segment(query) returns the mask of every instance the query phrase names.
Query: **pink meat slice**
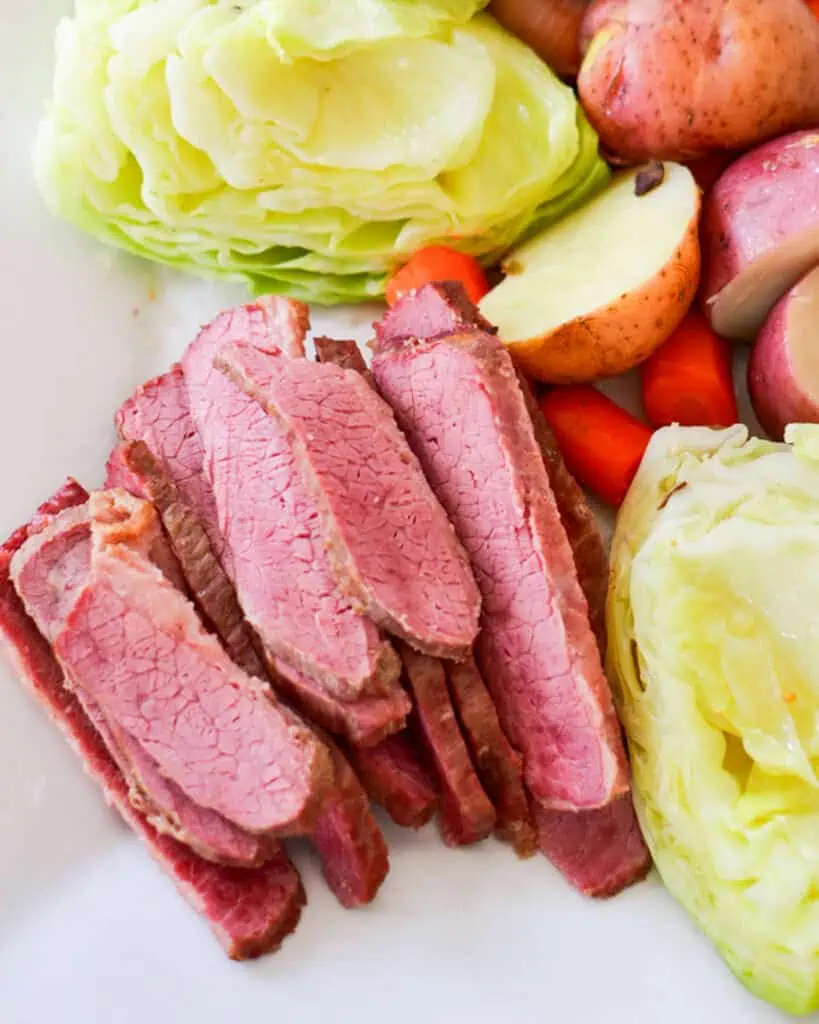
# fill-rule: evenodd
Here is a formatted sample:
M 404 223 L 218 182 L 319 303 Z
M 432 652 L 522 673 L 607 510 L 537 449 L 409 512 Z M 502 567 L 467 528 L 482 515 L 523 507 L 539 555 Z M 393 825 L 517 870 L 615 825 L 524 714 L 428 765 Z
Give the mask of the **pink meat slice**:
M 29 525 L 18 530 L 0 550 L 0 637 L 10 662 L 82 760 L 87 772 L 101 787 L 108 803 L 112 805 L 140 838 L 189 904 L 202 914 L 231 959 L 246 959 L 274 951 L 297 926 L 306 897 L 298 874 L 281 847 L 271 843 L 268 853 L 270 859 L 262 868 L 246 869 L 227 867 L 204 860 L 186 846 L 158 832 L 130 802 L 128 785 L 74 693 L 65 687 L 63 673 L 47 643 L 25 611 L 10 578 L 10 561 L 27 539 L 32 529 L 37 530 L 52 516 L 88 500 L 86 492 L 72 480 L 42 506 Z
M 332 365 L 290 359 L 278 349 L 263 349 L 243 342 L 221 349 L 215 365 L 270 416 L 287 441 L 318 510 L 334 575 L 342 590 L 377 624 L 427 654 L 461 659 L 469 653 L 478 631 L 480 596 L 463 548 L 388 407 L 361 374 Z
M 452 701 L 480 780 L 495 809 L 497 816 L 495 832 L 500 839 L 511 844 L 520 857 L 527 857 L 536 853 L 537 843 L 528 799 L 523 782 L 522 759 L 512 747 L 502 729 L 494 703 L 474 659 L 470 657 L 461 664 L 448 663 L 446 669 Z
M 536 817 L 541 850 L 575 887 L 586 895 L 599 898 L 609 897 L 645 877 L 651 867 L 651 858 L 642 836 L 630 796 L 625 794 L 602 809 L 582 813 L 536 808 Z
M 478 842 L 491 834 L 496 822 L 495 811 L 477 776 L 453 709 L 446 683 L 444 667 L 440 660 L 419 653 L 402 644 L 401 655 L 405 669 L 407 682 L 413 695 L 418 728 L 425 741 L 439 778 L 441 793 L 439 823 L 443 840 L 450 846 L 468 845 Z
M 68 510 L 25 543 L 12 562 L 13 582 L 31 615 L 48 636 L 72 683 L 99 704 L 106 718 L 119 724 L 193 803 L 212 809 L 248 832 L 289 834 L 311 830 L 330 768 L 327 751 L 289 710 L 275 702 L 266 687 L 233 665 L 215 638 L 204 631 L 191 605 L 138 549 L 149 544 L 158 525 L 151 507 L 132 498 L 125 511 L 130 520 L 116 518 L 122 511 L 120 492 L 104 492 L 91 497 L 92 542 L 75 546 L 86 558 L 82 565 L 62 551 L 62 561 L 53 562 L 65 528 L 75 531 L 77 510 Z M 65 600 L 67 564 L 72 570 L 70 607 Z M 114 522 L 102 520 L 110 512 Z
M 390 347 L 376 354 L 372 368 L 379 389 L 390 404 L 468 552 L 483 596 L 482 630 L 476 650 L 509 741 L 524 755 L 525 781 L 534 798 L 548 808 L 581 810 L 601 807 L 630 789 L 621 735 L 569 545 L 534 436 L 532 425 L 509 355 L 494 336 L 473 331 L 436 341 Z
M 365 749 L 351 748 L 348 753 L 352 764 L 369 796 L 383 807 L 392 820 L 401 827 L 418 829 L 431 820 L 438 806 L 439 788 L 435 779 L 408 733 L 404 732 L 389 737 L 373 747 Z
M 329 743 L 333 760 L 335 785 L 332 797 L 325 802 L 312 836 L 312 840 L 320 857 L 325 878 L 331 890 L 344 907 L 350 909 L 368 904 L 375 898 L 389 870 L 388 850 L 382 833 L 373 816 L 368 797 L 347 760 L 338 748 Z
M 286 347 L 279 342 L 280 305 L 288 301 L 272 297 L 224 313 L 200 333 L 182 359 L 191 413 L 202 443 L 205 475 L 215 497 L 219 527 L 231 556 L 224 565 L 234 582 L 245 616 L 273 655 L 322 684 L 343 700 L 388 691 L 400 671 L 395 653 L 369 620 L 357 611 L 336 585 L 325 547 L 319 512 L 304 482 L 286 437 L 262 408 L 213 367 L 214 360 L 224 347 L 240 340 L 254 346 Z
M 203 619 L 219 637 L 234 662 L 249 674 L 261 678 L 266 678 L 266 671 L 254 645 L 254 636 L 244 618 L 233 587 L 210 542 L 215 526 L 208 530 L 196 508 L 188 503 L 173 480 L 169 466 L 158 459 L 144 441 L 133 441 L 120 444 L 113 451 L 108 461 L 106 487 L 121 487 L 137 497 L 150 501 L 157 510 L 180 566 L 185 583 L 181 589 L 188 588 Z

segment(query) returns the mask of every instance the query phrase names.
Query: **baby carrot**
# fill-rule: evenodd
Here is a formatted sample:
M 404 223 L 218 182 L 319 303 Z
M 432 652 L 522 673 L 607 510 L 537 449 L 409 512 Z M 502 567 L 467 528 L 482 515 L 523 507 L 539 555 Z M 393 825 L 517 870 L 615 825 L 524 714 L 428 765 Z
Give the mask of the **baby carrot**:
M 482 267 L 475 258 L 442 245 L 424 247 L 417 251 L 408 262 L 393 274 L 386 284 L 386 302 L 391 306 L 403 295 L 428 283 L 446 281 L 460 282 L 473 303 L 477 303 L 490 289 Z

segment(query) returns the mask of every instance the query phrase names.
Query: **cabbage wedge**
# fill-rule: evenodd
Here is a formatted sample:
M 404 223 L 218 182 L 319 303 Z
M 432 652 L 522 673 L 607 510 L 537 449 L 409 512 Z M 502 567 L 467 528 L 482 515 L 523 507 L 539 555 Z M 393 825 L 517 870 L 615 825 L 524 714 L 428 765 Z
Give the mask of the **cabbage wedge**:
M 57 29 L 55 86 L 36 149 L 36 174 L 49 208 L 102 240 L 163 264 L 250 283 L 255 292 L 275 291 L 318 302 L 352 301 L 380 295 L 388 272 L 426 243 L 445 242 L 490 262 L 521 238 L 584 200 L 608 179 L 595 136 L 571 92 L 533 53 L 481 12 L 483 0 L 78 0 L 74 16 Z
M 744 426 L 722 431 L 670 427 L 655 434 L 617 522 L 612 553 L 612 581 L 608 604 L 609 670 L 630 745 L 637 811 L 656 864 L 668 889 L 692 914 L 743 983 L 757 995 L 793 1013 L 806 1013 L 819 1007 L 819 426 L 793 425 L 783 445 L 749 438 Z

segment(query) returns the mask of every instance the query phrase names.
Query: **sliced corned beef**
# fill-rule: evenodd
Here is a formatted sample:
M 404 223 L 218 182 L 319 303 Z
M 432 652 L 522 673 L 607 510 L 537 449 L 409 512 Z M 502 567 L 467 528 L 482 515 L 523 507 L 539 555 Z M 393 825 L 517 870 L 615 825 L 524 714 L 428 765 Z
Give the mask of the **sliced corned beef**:
M 366 749 L 350 748 L 348 755 L 361 782 L 371 798 L 381 805 L 393 821 L 401 827 L 418 829 L 431 820 L 438 806 L 439 791 L 435 778 L 407 733 L 403 732 L 387 738 L 375 746 Z
M 477 308 L 469 299 L 462 285 L 456 282 L 433 282 L 407 293 L 390 308 L 374 326 L 378 346 L 382 349 L 413 339 L 430 340 L 471 328 L 491 333 L 496 332 L 496 328 L 483 318 Z
M 265 410 L 285 437 L 318 509 L 333 572 L 342 590 L 377 624 L 429 655 L 461 659 L 470 651 L 478 630 L 480 596 L 465 553 L 387 404 L 360 374 L 335 365 L 290 359 L 278 349 L 264 349 L 240 342 L 219 351 L 215 365 Z
M 628 774 L 621 734 L 569 546 L 510 357 L 496 337 L 473 331 L 435 341 L 391 346 L 376 354 L 372 368 L 380 392 L 388 399 L 469 554 L 483 597 L 482 629 L 477 648 L 483 672 L 509 740 L 524 756 L 525 781 L 536 800 L 552 808 L 588 809 L 601 807 L 628 790 Z
M 196 804 L 214 810 L 250 833 L 302 833 L 312 829 L 324 789 L 330 778 L 329 756 L 325 747 L 290 711 L 273 700 L 268 688 L 233 665 L 216 639 L 203 630 L 192 606 L 146 557 L 160 528 L 152 507 L 117 491 L 93 494 L 88 504 L 89 537 L 77 534 L 77 508 L 63 512 L 37 534 L 29 538 L 12 560 L 12 579 L 31 616 L 49 638 L 72 684 L 99 704 L 106 718 L 117 724 L 138 742 L 162 772 Z
M 628 793 L 601 809 L 581 813 L 537 808 L 536 817 L 541 850 L 575 887 L 588 896 L 601 898 L 615 895 L 624 888 L 644 878 L 651 866 L 650 854 L 643 840 L 631 799 Z
M 588 603 L 590 619 L 601 652 L 605 652 L 605 603 L 608 584 L 608 560 L 602 536 L 595 518 L 581 489 L 567 469 L 552 432 L 538 408 L 530 388 L 524 377 L 519 372 L 518 377 L 558 510 L 572 550 L 580 584 Z M 399 300 L 374 327 L 381 348 L 398 345 L 413 338 L 429 341 L 471 329 L 492 333 L 496 330 L 485 320 L 459 284 L 451 283 L 426 285 Z M 350 350 L 333 347 L 329 339 L 322 339 L 322 347 L 316 346 L 320 358 L 326 353 L 340 363 L 356 359 Z M 364 360 L 353 343 L 337 343 L 342 346 L 353 345 L 362 365 Z M 359 369 L 354 361 L 349 368 Z
M 138 497 L 150 501 L 158 511 L 189 589 L 202 617 L 220 638 L 233 661 L 251 675 L 264 679 L 266 673 L 255 647 L 253 635 L 243 616 L 232 583 L 222 567 L 210 543 L 209 533 L 197 511 L 183 499 L 172 479 L 169 467 L 156 457 L 144 441 L 123 442 L 115 448 L 109 460 L 106 487 L 122 487 Z
M 356 342 L 349 339 L 336 339 L 323 336 L 314 338 L 314 344 L 317 361 L 321 363 L 331 363 L 345 370 L 351 370 L 360 374 L 371 383 L 372 379 L 363 356 Z
M 572 552 L 579 582 L 587 602 L 590 621 L 601 655 L 605 656 L 606 640 L 605 610 L 608 587 L 608 557 L 600 528 L 580 486 L 567 469 L 553 433 L 535 400 L 530 387 L 522 375 L 518 374 L 519 384 L 531 418 L 536 442 L 542 455 L 552 491 Z
M 502 729 L 494 703 L 474 660 L 471 656 L 463 663 L 448 663 L 446 669 L 452 700 L 481 783 L 494 805 L 497 814 L 496 833 L 500 839 L 511 844 L 522 858 L 536 853 L 537 842 L 528 799 L 523 783 L 522 758 L 513 749 Z
M 373 816 L 368 797 L 346 758 L 336 746 L 328 740 L 333 760 L 335 785 L 333 793 L 323 806 L 312 839 L 320 857 L 324 874 L 329 886 L 343 906 L 350 909 L 370 903 L 376 896 L 389 870 L 388 850 L 382 833 Z
M 298 875 L 281 846 L 270 843 L 268 864 L 256 869 L 231 868 L 208 862 L 169 836 L 159 834 L 130 803 L 128 786 L 74 694 L 65 687 L 63 674 L 47 643 L 25 611 L 11 581 L 9 571 L 11 559 L 27 539 L 31 528 L 39 529 L 45 519 L 86 501 L 88 495 L 72 480 L 39 509 L 29 526 L 21 528 L 0 550 L 0 639 L 14 668 L 84 762 L 87 773 L 101 786 L 106 798 L 141 839 L 187 901 L 204 916 L 228 954 L 235 959 L 245 959 L 273 951 L 296 928 L 304 902 L 304 892 Z
M 353 701 L 344 701 L 329 693 L 323 686 L 277 659 L 268 659 L 275 689 L 296 709 L 327 731 L 343 738 L 356 747 L 370 747 L 403 728 L 412 705 L 405 691 L 397 684 L 384 696 L 365 696 Z
M 337 587 L 325 547 L 319 512 L 302 477 L 287 439 L 261 407 L 212 366 L 221 349 L 237 341 L 284 348 L 278 333 L 288 301 L 270 296 L 255 303 L 225 312 L 203 330 L 186 352 L 183 362 L 191 413 L 203 445 L 205 474 L 215 497 L 219 526 L 230 554 L 225 566 L 232 577 L 244 613 L 271 653 L 344 699 L 391 690 L 399 669 L 395 652 L 370 621 L 357 611 Z
M 425 741 L 439 777 L 441 792 L 439 823 L 444 841 L 453 846 L 475 843 L 490 835 L 496 822 L 495 811 L 477 776 L 454 712 L 447 687 L 444 667 L 440 660 L 418 653 L 403 643 L 400 650 L 407 681 L 413 695 L 418 727 Z

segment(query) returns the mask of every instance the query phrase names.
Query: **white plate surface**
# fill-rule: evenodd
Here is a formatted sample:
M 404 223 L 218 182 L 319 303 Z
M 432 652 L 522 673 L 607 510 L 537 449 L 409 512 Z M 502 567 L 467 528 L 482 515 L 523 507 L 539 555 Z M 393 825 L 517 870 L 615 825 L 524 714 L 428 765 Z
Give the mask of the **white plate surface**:
M 345 913 L 326 891 L 308 851 L 295 851 L 310 897 L 301 925 L 279 954 L 251 966 L 228 963 L 207 930 L 111 812 L 53 727 L 4 666 L 0 666 L 0 1024 L 220 1024 L 233 1020 L 355 1024 L 480 1024 L 554 1022 L 757 1024 L 785 1019 L 746 994 L 655 878 L 606 904 L 591 903 L 574 894 L 542 857 L 522 864 L 494 840 L 462 853 L 445 850 L 431 827 L 417 836 L 385 825 L 392 850 L 392 871 L 374 907 Z M 218 309 L 241 298 L 241 292 L 170 275 L 110 253 L 50 218 L 39 202 L 30 172 L 30 147 L 42 102 L 50 86 L 53 29 L 68 0 L 0 0 L 0 306 L 3 310 L 0 375 L 0 535 L 5 536 L 70 473 L 95 486 L 113 439 L 111 413 L 132 388 L 173 361 L 198 325 Z M 354 310 L 316 318 L 322 332 L 364 336 L 372 311 Z

